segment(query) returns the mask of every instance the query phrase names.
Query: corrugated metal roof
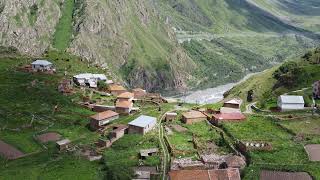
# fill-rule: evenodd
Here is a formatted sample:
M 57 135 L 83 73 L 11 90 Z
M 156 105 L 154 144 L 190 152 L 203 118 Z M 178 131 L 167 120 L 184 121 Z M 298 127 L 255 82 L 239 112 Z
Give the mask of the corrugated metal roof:
M 282 103 L 293 104 L 298 104 L 296 103 L 300 104 L 304 104 L 305 103 L 304 100 L 303 96 L 299 96 L 287 95 L 281 95 L 280 98 Z
M 82 73 L 84 74 L 79 74 L 74 76 L 74 78 L 81 79 L 94 79 L 107 80 L 106 76 L 103 74 L 98 74 L 86 73 Z
M 140 127 L 145 127 L 150 124 L 157 121 L 157 118 L 149 116 L 141 115 L 141 116 L 127 124 Z
M 52 65 L 52 63 L 46 60 L 37 60 L 33 62 L 32 61 L 32 65 L 42 65 L 47 66 L 48 65 Z

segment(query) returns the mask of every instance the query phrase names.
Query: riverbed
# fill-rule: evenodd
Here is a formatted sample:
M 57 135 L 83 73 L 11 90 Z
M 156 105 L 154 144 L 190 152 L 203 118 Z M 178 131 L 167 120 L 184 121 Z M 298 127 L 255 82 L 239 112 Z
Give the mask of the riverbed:
M 202 104 L 209 104 L 216 103 L 224 99 L 224 98 L 223 94 L 231 89 L 236 85 L 246 80 L 257 73 L 251 73 L 247 75 L 244 78 L 238 82 L 234 83 L 230 83 L 223 85 L 211 88 L 200 90 L 187 92 L 185 96 L 181 96 L 176 99 L 178 99 L 183 102 L 189 103 Z

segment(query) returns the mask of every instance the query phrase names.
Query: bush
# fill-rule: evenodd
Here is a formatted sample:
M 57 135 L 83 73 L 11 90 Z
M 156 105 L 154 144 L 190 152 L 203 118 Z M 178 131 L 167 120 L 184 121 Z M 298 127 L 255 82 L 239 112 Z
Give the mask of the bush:
M 98 81 L 98 84 L 97 85 L 99 90 L 106 90 L 107 89 L 107 85 L 105 81 Z
M 282 86 L 287 87 L 292 87 L 298 83 L 301 78 L 306 78 L 308 75 L 303 68 L 301 68 L 297 62 L 286 62 L 281 66 L 273 73 L 273 77 L 278 81 L 277 84 L 278 87 Z

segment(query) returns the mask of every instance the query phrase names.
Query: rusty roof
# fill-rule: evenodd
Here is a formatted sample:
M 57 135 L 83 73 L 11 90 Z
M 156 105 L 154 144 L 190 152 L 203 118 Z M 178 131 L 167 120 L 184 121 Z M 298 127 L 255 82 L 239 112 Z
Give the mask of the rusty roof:
M 121 91 L 126 90 L 123 86 L 116 84 L 113 84 L 109 85 L 109 90 L 112 91 Z
M 247 117 L 241 113 L 220 113 L 218 114 L 214 114 L 213 117 L 218 120 L 243 120 Z
M 133 106 L 133 103 L 130 101 L 117 101 L 116 103 L 116 107 L 119 108 L 129 108 Z
M 98 113 L 92 116 L 91 115 L 91 119 L 99 121 L 113 117 L 119 115 L 119 114 L 113 111 L 109 110 L 107 111 L 103 111 L 105 112 Z
M 134 94 L 129 92 L 123 92 L 125 93 L 121 93 L 121 94 L 116 97 L 118 98 L 129 99 L 134 97 Z
M 310 145 L 306 145 L 305 148 L 306 151 L 309 157 L 310 161 L 320 161 L 320 144 L 308 144 Z
M 218 169 L 216 170 L 181 170 L 173 171 L 169 172 L 170 180 L 195 180 L 193 179 L 200 180 L 240 180 L 240 174 L 238 169 Z
M 272 171 L 262 170 L 260 174 L 260 180 L 312 180 L 311 176 L 308 173 L 304 172 L 290 172 Z
M 201 112 L 192 110 L 193 111 L 189 111 L 182 114 L 182 116 L 184 116 L 186 118 L 193 118 L 191 119 L 198 118 L 206 118 L 206 116 L 202 113 Z

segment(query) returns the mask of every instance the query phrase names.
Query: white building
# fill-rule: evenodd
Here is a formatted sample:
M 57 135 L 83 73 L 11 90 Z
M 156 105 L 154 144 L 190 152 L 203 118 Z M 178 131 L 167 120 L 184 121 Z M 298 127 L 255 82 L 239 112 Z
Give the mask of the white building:
M 76 83 L 81 86 L 88 86 L 94 88 L 96 88 L 98 84 L 98 81 L 102 81 L 106 82 L 107 81 L 107 77 L 103 74 L 96 74 L 86 73 L 82 73 L 84 74 L 79 74 L 74 76 L 73 78 L 75 83 Z
M 283 95 L 280 95 L 278 99 L 278 106 L 282 111 L 291 110 L 300 110 L 304 109 L 304 106 L 305 104 L 303 96 L 284 95 Z
M 143 135 L 150 131 L 155 127 L 157 122 L 157 118 L 143 115 L 142 115 L 136 119 L 132 121 L 128 124 L 129 126 L 129 131 L 128 129 L 129 134 L 141 134 Z
M 53 64 L 50 62 L 46 60 L 37 60 L 31 63 L 33 71 L 47 71 L 54 70 Z

